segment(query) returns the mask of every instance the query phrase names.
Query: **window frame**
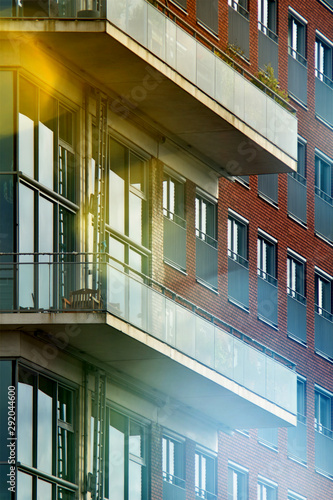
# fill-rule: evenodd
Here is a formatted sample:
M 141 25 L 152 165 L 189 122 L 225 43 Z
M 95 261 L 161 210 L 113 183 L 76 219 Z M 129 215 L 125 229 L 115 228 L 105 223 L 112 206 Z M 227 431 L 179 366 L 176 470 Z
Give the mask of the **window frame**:
M 315 76 L 321 81 L 327 84 L 332 88 L 333 84 L 333 43 L 318 31 L 316 29 L 315 50 Z
M 229 209 L 228 214 L 228 257 L 232 260 L 236 261 L 244 267 L 248 269 L 249 263 L 248 256 L 249 252 L 248 235 L 248 228 L 249 224 L 248 220 L 240 216 Z M 243 233 L 242 238 L 243 242 L 239 243 L 240 239 L 239 237 L 239 233 Z
M 163 481 L 176 486 L 185 490 L 185 477 L 186 479 L 185 470 L 185 441 L 179 436 L 176 437 L 167 432 L 163 432 L 162 439 L 162 477 Z M 170 470 L 170 457 L 171 453 L 173 456 L 173 471 Z M 179 466 L 179 476 L 175 473 Z M 177 455 L 177 465 L 176 462 L 176 453 Z
M 201 447 L 196 447 L 195 454 L 195 490 L 196 498 L 201 499 L 212 500 L 216 500 L 217 486 L 216 461 L 216 455 L 212 454 L 207 451 L 200 448 Z M 207 488 L 207 481 L 208 469 L 210 469 L 209 472 L 213 477 L 212 481 L 213 491 L 209 491 Z M 205 470 L 203 470 L 203 461 L 206 460 Z M 207 464 L 211 464 L 208 468 Z
M 257 273 L 260 278 L 277 287 L 277 240 L 263 231 L 259 229 L 258 231 L 257 244 Z M 268 272 L 268 268 L 271 268 L 272 273 Z
M 195 233 L 197 238 L 205 242 L 214 248 L 217 248 L 218 241 L 217 240 L 217 201 L 211 197 L 207 194 L 197 188 L 196 192 L 195 203 Z M 213 222 L 208 223 L 209 210 L 213 215 Z M 207 231 L 208 224 L 210 226 Z
M 290 249 L 287 249 L 287 295 L 301 303 L 306 304 L 306 259 Z M 298 285 L 299 281 L 301 281 L 301 286 Z M 296 270 L 301 269 L 301 273 Z
M 306 67 L 307 65 L 307 21 L 295 11 L 289 7 L 288 14 L 288 46 L 289 54 L 295 59 Z
M 258 0 L 258 27 L 260 31 L 261 31 L 273 40 L 277 42 L 278 38 L 277 33 L 277 0 Z
M 315 312 L 321 316 L 333 322 L 333 277 L 318 268 L 315 268 Z M 324 302 L 327 302 L 329 309 L 324 308 Z M 324 282 L 327 285 L 326 292 L 324 292 Z M 322 285 L 319 284 L 322 283 Z M 328 297 L 325 296 L 328 295 Z
M 327 202 L 333 205 L 333 160 L 317 149 L 316 148 L 315 153 L 315 192 L 318 196 L 322 198 Z M 326 170 L 327 174 L 323 171 Z
M 247 500 L 249 491 L 249 471 L 248 469 L 237 464 L 231 461 L 228 461 L 228 500 Z M 241 486 L 241 490 L 242 491 L 238 492 L 239 486 L 239 481 L 240 477 L 244 482 Z M 237 486 L 237 490 L 238 491 L 234 492 L 234 484 L 235 478 L 236 477 Z M 229 489 L 232 483 L 232 491 Z M 230 473 L 232 472 L 232 479 Z
M 37 370 L 26 364 L 18 363 L 17 376 L 17 390 L 19 387 L 19 383 L 23 383 L 30 378 L 33 384 L 28 384 L 32 389 L 32 418 L 31 422 L 32 458 L 31 456 L 32 464 L 18 463 L 18 474 L 21 473 L 31 478 L 31 486 L 34 500 L 37 490 L 37 484 L 41 481 L 50 486 L 50 491 L 52 491 L 52 498 L 58 498 L 56 491 L 65 491 L 71 493 L 74 500 L 76 491 L 78 490 L 78 483 L 76 463 L 77 449 L 77 431 L 78 423 L 77 404 L 78 400 L 77 387 L 72 383 L 59 377 L 57 378 L 45 371 Z M 44 442 L 38 445 L 38 440 L 39 436 L 38 429 L 38 404 L 41 378 L 52 384 L 52 409 L 51 418 L 52 434 L 50 438 L 52 443 L 51 464 L 51 472 L 40 469 L 38 462 L 38 452 L 39 446 L 45 446 Z M 60 460 L 59 436 L 65 432 L 70 433 L 70 439 L 66 445 L 70 447 L 67 458 L 69 466 L 69 475 L 63 478 L 59 470 L 61 459 Z M 67 420 L 61 419 L 59 415 L 59 389 L 69 392 L 71 396 L 70 415 Z M 17 422 L 19 432 L 20 421 L 18 417 Z M 17 459 L 21 457 L 18 454 Z M 23 382 L 19 382 L 22 378 Z M 19 390 L 17 392 L 19 398 Z
M 278 498 L 278 484 L 268 479 L 261 476 L 258 476 L 257 488 L 258 494 L 258 500 L 277 500 Z M 265 490 L 265 494 L 264 492 L 263 490 Z
M 315 383 L 315 390 L 314 388 L 315 398 L 315 409 L 314 426 L 316 431 L 328 437 L 333 438 L 333 394 Z M 323 422 L 324 418 L 322 414 L 322 401 L 326 401 L 327 408 L 326 421 L 327 419 L 328 427 Z
M 182 227 L 186 229 L 185 210 L 185 185 L 186 179 L 177 175 L 177 174 L 172 172 L 168 169 L 164 167 L 163 180 L 163 199 L 162 203 L 163 207 L 163 215 L 170 220 L 173 221 Z M 172 196 L 171 184 L 174 184 L 174 191 Z M 177 195 L 177 191 L 182 191 L 181 195 Z M 173 204 L 174 206 L 174 210 L 171 210 Z

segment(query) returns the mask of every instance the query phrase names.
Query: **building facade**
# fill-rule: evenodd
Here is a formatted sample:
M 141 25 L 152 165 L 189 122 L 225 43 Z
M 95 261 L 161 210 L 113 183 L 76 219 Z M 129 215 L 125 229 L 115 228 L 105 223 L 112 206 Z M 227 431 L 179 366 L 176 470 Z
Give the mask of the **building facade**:
M 333 496 L 333 1 L 248 0 L 102 1 L 79 0 L 0 0 L 0 421 L 0 500 L 330 500 Z

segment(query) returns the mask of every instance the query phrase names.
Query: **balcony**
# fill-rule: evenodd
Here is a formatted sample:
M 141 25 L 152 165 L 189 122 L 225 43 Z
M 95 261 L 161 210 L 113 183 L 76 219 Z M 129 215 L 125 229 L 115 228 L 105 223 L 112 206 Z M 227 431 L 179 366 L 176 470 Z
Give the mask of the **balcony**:
M 327 429 L 320 425 L 319 424 L 315 430 L 315 466 L 317 471 L 332 478 L 333 478 L 333 463 L 332 459 L 333 453 L 333 430 Z
M 258 177 L 258 192 L 265 198 L 269 201 L 276 205 L 278 204 L 278 174 L 266 175 L 262 175 Z
M 278 36 L 271 30 L 266 26 L 259 22 L 258 39 L 258 65 L 260 69 L 265 70 L 265 66 L 271 65 L 274 70 L 274 77 L 278 80 Z
M 229 250 L 228 251 L 229 256 L 228 259 L 228 296 L 229 300 L 246 309 L 250 308 L 249 307 L 249 278 L 248 261 L 239 255 Z
M 325 75 L 316 70 L 315 87 L 315 111 L 317 116 L 322 119 L 326 122 L 331 126 L 333 126 L 333 81 Z
M 307 223 L 307 192 L 306 179 L 298 173 L 294 172 L 288 175 L 288 212 L 295 217 L 300 221 L 305 224 Z
M 305 58 L 300 54 L 289 46 L 288 65 L 288 90 L 290 95 L 295 98 L 307 107 L 307 62 Z
M 288 456 L 293 459 L 302 463 L 305 464 L 307 463 L 307 432 L 306 417 L 302 415 L 298 415 L 297 426 L 293 428 L 288 428 Z
M 263 270 L 258 269 L 258 315 L 259 319 L 269 323 L 272 327 L 277 327 L 278 321 L 277 279 L 271 276 L 267 273 L 262 271 Z
M 175 214 L 168 212 L 164 209 L 165 216 L 164 217 L 164 260 L 168 263 L 184 271 L 186 270 L 186 221 Z
M 203 233 L 197 229 L 195 231 L 200 234 L 196 238 L 196 278 L 204 284 L 217 290 L 218 286 L 218 260 L 217 241 L 213 238 Z
M 316 306 L 315 317 L 315 349 L 317 352 L 330 359 L 333 360 L 333 315 L 323 309 Z
M 306 298 L 293 290 L 288 289 L 288 298 L 287 307 L 288 305 L 287 314 L 288 314 L 287 327 L 288 335 L 293 338 L 305 344 L 306 344 L 307 340 L 306 317 Z
M 231 46 L 233 46 L 241 51 L 242 55 L 248 59 L 249 57 L 249 12 L 237 2 L 231 0 L 231 5 L 228 6 L 228 41 Z
M 164 480 L 163 483 L 163 500 L 186 500 L 186 496 L 185 483 L 183 487 L 179 486 L 178 485 L 171 482 L 168 482 Z
M 191 28 L 193 36 L 188 33 L 190 26 L 180 27 L 181 20 L 173 21 L 145 0 L 108 1 L 102 2 L 100 11 L 75 10 L 76 2 L 66 2 L 66 12 L 53 10 L 47 2 L 47 14 L 37 13 L 32 17 L 40 19 L 38 23 L 32 22 L 30 18 L 24 18 L 25 10 L 20 7 L 13 17 L 0 19 L 0 30 L 14 37 L 20 36 L 20 32 L 28 33 L 38 43 L 45 44 L 51 56 L 66 60 L 71 65 L 108 89 L 112 97 L 110 105 L 112 111 L 126 117 L 130 114 L 143 119 L 158 130 L 161 135 L 160 156 L 162 162 L 167 154 L 165 143 L 169 141 L 189 150 L 220 175 L 226 171 L 232 175 L 242 175 L 296 171 L 297 145 L 297 121 L 294 109 L 212 45 L 204 39 L 202 44 L 195 37 L 201 37 Z M 1 15 L 9 15 L 5 9 Z
M 317 186 L 315 189 L 315 230 L 318 234 L 322 236 L 331 242 L 333 242 L 333 198 L 323 191 L 322 192 Z
M 147 385 L 172 397 L 231 428 L 272 427 L 279 425 L 296 425 L 296 377 L 295 366 L 287 360 L 167 289 L 145 276 L 138 274 L 104 254 L 94 262 L 90 256 L 81 254 L 28 255 L 7 256 L 20 262 L 1 263 L 0 280 L 12 304 L 1 302 L 1 324 L 6 330 L 28 324 L 30 329 L 42 330 L 51 336 L 58 333 L 62 325 L 75 325 L 81 334 L 69 338 L 70 345 Z

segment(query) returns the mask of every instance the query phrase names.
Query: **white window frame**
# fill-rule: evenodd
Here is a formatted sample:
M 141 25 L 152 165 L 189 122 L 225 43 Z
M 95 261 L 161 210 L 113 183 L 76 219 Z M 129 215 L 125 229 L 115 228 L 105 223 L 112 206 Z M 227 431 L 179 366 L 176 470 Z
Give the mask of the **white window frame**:
M 315 430 L 321 434 L 328 436 L 328 437 L 333 438 L 332 404 L 333 400 L 333 394 L 325 389 L 315 384 Z M 327 402 L 327 414 L 325 418 L 322 414 L 322 408 L 321 399 Z M 325 426 L 323 421 L 327 419 L 329 427 Z
M 287 254 L 287 293 L 290 297 L 294 298 L 300 302 L 306 304 L 306 259 L 290 249 L 288 249 Z M 303 277 L 299 278 L 299 273 L 297 273 L 297 266 L 301 266 L 302 272 L 302 276 Z M 300 278 L 302 280 L 302 284 L 300 287 L 299 285 Z
M 257 248 L 257 272 L 260 277 L 276 286 L 277 282 L 277 240 L 263 231 L 259 229 L 258 231 Z M 268 272 L 269 263 L 273 268 L 273 274 L 269 273 Z M 270 256 L 269 254 L 273 254 Z
M 208 452 L 201 449 L 201 447 L 197 447 L 195 453 L 195 493 L 197 498 L 201 498 L 206 499 L 216 495 L 216 456 Z M 207 464 L 210 463 L 213 469 L 209 471 L 213 476 L 213 489 L 211 492 L 207 488 L 207 473 L 208 469 Z M 211 462 L 207 462 L 208 459 Z
M 233 211 L 229 209 L 228 216 L 228 257 L 233 260 L 238 262 L 244 266 L 244 267 L 248 267 L 248 220 L 237 214 Z M 240 240 L 241 232 L 243 232 L 244 248 L 240 248 Z
M 167 433 L 163 433 L 162 440 L 162 470 L 163 480 L 167 482 L 175 485 L 184 489 L 185 489 L 185 457 L 184 440 L 180 437 L 175 437 Z M 182 461 L 182 477 L 175 474 L 175 458 L 177 451 L 175 445 L 179 447 L 178 449 L 181 455 L 177 459 Z
M 295 11 L 289 7 L 288 40 L 289 38 L 289 52 L 292 57 L 300 62 L 306 66 L 306 62 L 307 34 L 307 21 Z
M 228 500 L 248 500 L 248 477 L 249 473 L 248 469 L 241 466 L 233 462 L 228 461 Z M 232 479 L 232 491 L 229 490 L 229 486 Z M 244 480 L 244 484 L 239 484 L 240 480 Z M 232 473 L 232 478 L 230 477 L 230 473 Z
M 268 479 L 261 476 L 258 476 L 258 500 L 277 500 L 278 498 L 278 484 Z
M 333 43 L 327 38 L 318 31 L 316 31 L 315 50 L 315 76 L 320 80 L 329 84 L 331 84 L 333 79 Z

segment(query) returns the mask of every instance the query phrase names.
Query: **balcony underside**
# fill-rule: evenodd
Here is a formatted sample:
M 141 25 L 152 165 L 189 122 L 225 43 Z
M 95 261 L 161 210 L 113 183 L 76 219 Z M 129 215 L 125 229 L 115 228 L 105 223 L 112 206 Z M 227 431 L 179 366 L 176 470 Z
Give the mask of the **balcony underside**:
M 110 314 L 97 312 L 85 313 L 67 312 L 69 313 L 36 313 L 0 314 L 1 331 L 8 332 L 9 336 L 20 330 L 46 338 L 48 342 L 56 346 L 65 342 L 65 352 L 69 346 L 90 362 L 98 361 L 151 391 L 157 391 L 157 395 L 170 397 L 184 405 L 192 411 L 212 420 L 222 427 L 231 429 L 238 428 L 271 427 L 296 425 L 296 416 L 271 402 L 171 347 Z M 9 342 L 5 339 L 3 343 L 3 355 L 12 356 L 16 353 L 7 351 L 5 347 Z
M 247 81 L 227 65 L 231 72 L 226 83 L 228 90 L 232 84 L 232 77 L 236 73 L 239 98 L 240 116 L 234 114 L 206 94 L 149 51 L 106 21 L 82 20 L 78 21 L 22 20 L 1 20 L 0 25 L 1 37 L 24 37 L 24 41 L 38 46 L 66 64 L 78 74 L 92 83 L 98 85 L 111 96 L 111 109 L 125 119 L 130 116 L 158 132 L 161 142 L 160 152 L 163 157 L 163 141 L 170 141 L 184 148 L 207 164 L 220 175 L 226 172 L 231 175 L 241 175 L 288 172 L 297 168 L 295 159 L 275 144 L 286 143 L 296 134 L 295 124 L 296 120 L 288 118 L 289 113 L 285 112 L 288 126 L 281 126 L 277 112 L 280 106 Z M 262 109 L 245 111 L 249 102 L 255 102 L 258 91 L 263 97 L 266 106 Z M 248 124 L 252 120 L 261 124 L 262 133 L 258 132 Z M 265 122 L 274 129 L 266 131 Z M 281 134 L 287 134 L 286 141 L 281 140 Z M 288 132 L 289 124 L 293 130 Z M 236 93 L 231 99 L 238 98 Z M 247 89 L 254 95 L 248 95 Z

